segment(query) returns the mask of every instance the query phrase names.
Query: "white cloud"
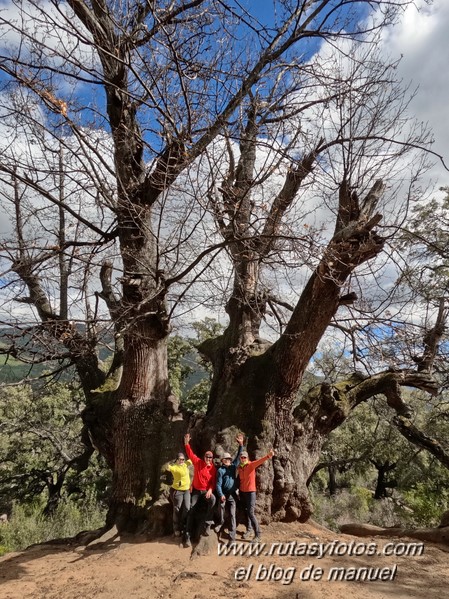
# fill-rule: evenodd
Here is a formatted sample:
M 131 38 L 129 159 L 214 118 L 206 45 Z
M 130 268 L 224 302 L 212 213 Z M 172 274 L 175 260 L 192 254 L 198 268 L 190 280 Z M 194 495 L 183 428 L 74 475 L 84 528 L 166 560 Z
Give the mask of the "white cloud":
M 447 100 L 449 96 L 449 72 L 447 65 L 449 54 L 449 2 L 445 0 L 435 0 L 430 7 L 421 0 L 408 7 L 401 22 L 386 33 L 383 39 L 384 51 L 393 58 L 403 56 L 399 68 L 399 74 L 406 83 L 411 81 L 412 87 L 417 87 L 417 93 L 410 106 L 410 110 L 423 122 L 428 122 L 434 133 L 435 142 L 433 150 L 444 157 L 446 163 L 449 168 L 449 122 L 447 106 Z M 449 184 L 449 172 L 445 170 L 440 162 L 431 171 L 432 178 L 438 186 Z
M 93 58 L 92 50 L 85 44 L 91 37 L 84 26 L 74 19 L 74 15 L 69 6 L 61 3 L 56 10 L 54 3 L 47 1 L 37 3 L 12 1 L 8 0 L 0 4 L 0 25 L 1 29 L 0 48 L 8 50 L 21 49 L 22 58 L 26 59 L 33 50 L 36 40 L 46 52 L 46 59 L 55 65 L 64 66 L 64 58 L 68 57 L 81 59 L 86 63 L 92 62 Z
M 449 165 L 449 120 L 447 116 L 447 99 L 449 95 L 449 74 L 446 63 L 449 52 L 449 40 L 447 33 L 449 26 L 449 0 L 435 0 L 432 7 L 428 7 L 419 0 L 423 10 L 419 13 L 415 6 L 410 6 L 405 13 L 402 21 L 384 35 L 382 43 L 385 53 L 394 58 L 404 55 L 399 68 L 399 73 L 405 83 L 412 81 L 412 86 L 419 86 L 418 92 L 411 105 L 411 112 L 421 120 L 429 123 L 435 133 L 435 151 L 446 156 Z M 438 178 L 437 185 L 444 185 L 449 182 L 449 175 L 438 164 L 432 172 L 434 179 Z M 54 47 L 63 41 L 61 38 L 51 37 L 46 42 L 48 47 Z M 221 294 L 225 293 L 227 280 L 223 271 L 218 278 L 223 284 L 224 289 L 220 289 Z M 14 32 L 9 32 L 8 42 L 14 42 Z M 12 18 L 12 14 L 3 13 L 3 18 Z

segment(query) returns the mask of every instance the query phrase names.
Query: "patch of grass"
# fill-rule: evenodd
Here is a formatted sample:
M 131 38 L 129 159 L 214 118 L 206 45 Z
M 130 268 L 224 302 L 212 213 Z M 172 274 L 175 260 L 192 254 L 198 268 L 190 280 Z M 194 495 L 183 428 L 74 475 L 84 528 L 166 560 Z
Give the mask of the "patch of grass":
M 369 517 L 370 505 L 372 501 L 371 493 L 365 489 L 357 488 L 350 490 L 344 490 L 332 496 L 327 496 L 320 494 L 315 494 L 313 498 L 314 508 L 314 519 L 318 522 L 331 529 L 337 531 L 342 524 L 353 522 L 366 522 Z
M 20 551 L 31 545 L 61 538 L 71 537 L 82 531 L 101 527 L 105 521 L 105 510 L 92 500 L 85 500 L 84 503 L 76 502 L 65 499 L 60 504 L 52 517 L 47 518 L 42 515 L 43 506 L 41 502 L 25 505 L 14 504 L 10 520 L 0 527 L 0 555 L 13 551 Z

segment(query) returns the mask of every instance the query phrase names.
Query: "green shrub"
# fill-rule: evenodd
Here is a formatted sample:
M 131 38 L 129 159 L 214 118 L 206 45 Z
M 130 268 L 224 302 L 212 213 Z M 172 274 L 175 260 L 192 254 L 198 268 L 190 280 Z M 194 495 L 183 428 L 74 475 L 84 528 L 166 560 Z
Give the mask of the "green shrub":
M 52 517 L 46 518 L 42 515 L 43 501 L 37 501 L 32 504 L 14 504 L 9 522 L 0 527 L 0 552 L 6 553 L 10 551 L 20 551 L 31 545 L 48 541 L 53 539 L 71 537 L 82 530 L 98 528 L 104 524 L 105 518 L 105 512 L 99 504 L 88 498 L 82 503 L 76 503 L 68 499 L 63 499 Z
M 400 526 L 403 521 L 403 510 L 392 498 L 384 498 L 377 500 L 372 500 L 370 507 L 369 517 L 367 522 L 374 525 L 384 527 Z
M 438 526 L 442 513 L 447 510 L 449 502 L 449 491 L 442 488 L 436 489 L 432 489 L 426 484 L 417 482 L 411 490 L 404 492 L 404 502 L 410 511 L 406 516 L 407 524 L 415 526 Z
M 364 487 L 360 487 L 352 487 L 349 492 L 354 498 L 354 504 L 358 512 L 368 515 L 371 507 L 373 503 L 373 496 L 372 492 L 368 489 Z
M 412 489 L 394 497 L 374 501 L 371 490 L 361 487 L 354 487 L 349 490 L 339 491 L 335 496 L 329 496 L 315 491 L 313 497 L 314 513 L 313 517 L 316 521 L 337 532 L 342 524 L 350 522 L 370 523 L 377 526 L 386 527 L 396 526 L 403 527 L 435 526 L 439 524 L 441 516 L 448 508 L 449 500 L 449 492 L 444 489 L 432 490 L 424 483 L 418 483 Z

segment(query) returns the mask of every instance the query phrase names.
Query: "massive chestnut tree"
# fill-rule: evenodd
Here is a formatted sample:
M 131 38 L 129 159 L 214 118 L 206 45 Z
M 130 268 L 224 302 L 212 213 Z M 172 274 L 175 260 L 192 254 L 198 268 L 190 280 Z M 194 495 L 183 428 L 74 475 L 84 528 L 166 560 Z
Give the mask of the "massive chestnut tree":
M 400 396 L 401 384 L 436 390 L 427 370 L 367 374 L 340 389 L 324 384 L 297 398 L 303 375 L 327 328 L 357 299 L 350 282 L 362 266 L 376 263 L 414 191 L 428 139 L 426 132 L 406 119 L 404 93 L 394 81 L 394 64 L 384 65 L 376 52 L 378 30 L 393 24 L 409 1 L 304 0 L 275 2 L 264 11 L 257 2 L 223 2 L 216 0 L 55 1 L 12 1 L 0 11 L 2 135 L 0 160 L 2 203 L 14 226 L 2 235 L 3 295 L 5 310 L 2 351 L 25 361 L 74 366 L 85 396 L 84 440 L 106 457 L 114 475 L 108 522 L 124 530 L 135 531 L 144 522 L 156 531 L 155 506 L 160 495 L 160 470 L 190 428 L 198 451 L 204 443 L 229 444 L 238 428 L 249 437 L 249 450 L 255 454 L 273 446 L 277 455 L 260 480 L 261 505 L 267 518 L 306 520 L 311 512 L 305 483 L 316 464 L 324 438 L 362 401 L 382 392 L 403 417 L 406 411 Z M 199 349 L 214 367 L 207 416 L 193 424 L 169 388 L 166 342 L 175 318 L 209 299 L 224 297 L 228 321 L 223 336 L 205 342 Z M 107 346 L 109 358 L 98 349 Z

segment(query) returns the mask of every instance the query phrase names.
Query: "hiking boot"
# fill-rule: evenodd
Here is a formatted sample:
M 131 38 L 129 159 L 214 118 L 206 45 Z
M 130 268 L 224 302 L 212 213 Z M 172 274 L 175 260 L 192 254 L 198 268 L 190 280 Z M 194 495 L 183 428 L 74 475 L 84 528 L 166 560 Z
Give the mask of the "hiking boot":
M 222 526 L 223 525 L 219 524 L 214 527 L 214 531 L 218 534 L 222 531 Z
M 191 540 L 190 539 L 190 535 L 188 534 L 186 534 L 184 538 L 184 547 L 188 548 L 192 546 Z
M 257 533 L 252 540 L 251 542 L 254 544 L 260 543 L 261 542 L 261 538 L 259 534 L 258 536 Z
M 175 537 L 177 537 L 181 536 L 181 532 L 179 531 L 175 531 L 174 534 Z
M 246 540 L 250 539 L 253 534 L 253 532 L 252 530 L 248 530 L 242 535 L 242 539 L 245 540 Z

